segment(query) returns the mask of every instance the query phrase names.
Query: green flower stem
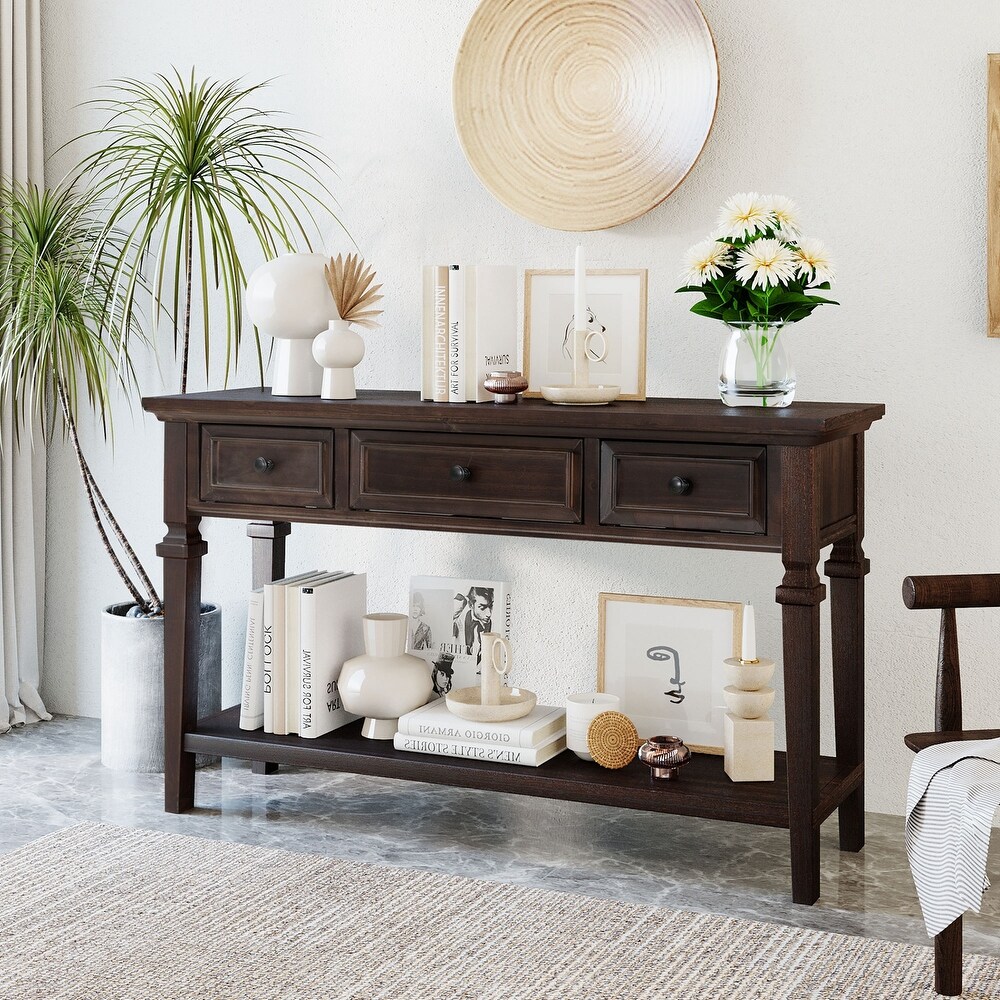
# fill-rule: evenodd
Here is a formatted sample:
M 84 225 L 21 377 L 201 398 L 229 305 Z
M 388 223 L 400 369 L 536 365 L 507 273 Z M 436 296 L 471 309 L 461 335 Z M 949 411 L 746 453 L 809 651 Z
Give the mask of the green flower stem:
M 768 376 L 770 361 L 780 333 L 780 327 L 774 330 L 770 338 L 766 332 L 772 329 L 764 324 L 758 324 L 749 329 L 742 329 L 742 335 L 746 337 L 755 361 L 757 387 L 761 389 L 771 380 Z M 762 405 L 767 406 L 767 396 L 761 395 Z

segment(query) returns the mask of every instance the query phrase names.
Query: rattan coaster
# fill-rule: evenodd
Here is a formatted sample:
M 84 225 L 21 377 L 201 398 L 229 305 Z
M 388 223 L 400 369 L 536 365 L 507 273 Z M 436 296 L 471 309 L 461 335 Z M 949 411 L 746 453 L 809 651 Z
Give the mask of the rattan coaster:
M 590 724 L 587 735 L 588 749 L 595 762 L 606 768 L 617 769 L 627 766 L 636 756 L 639 741 L 637 729 L 629 718 L 620 712 L 606 711 L 597 715 Z

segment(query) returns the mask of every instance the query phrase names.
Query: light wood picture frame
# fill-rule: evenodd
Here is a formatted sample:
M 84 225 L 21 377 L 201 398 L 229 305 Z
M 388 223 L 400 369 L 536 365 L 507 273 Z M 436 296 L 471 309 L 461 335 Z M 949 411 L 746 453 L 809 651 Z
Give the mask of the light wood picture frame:
M 988 321 L 988 337 L 1000 338 L 1000 54 L 994 53 L 988 56 L 987 72 L 988 80 L 987 105 L 987 244 L 986 253 Z
M 644 269 L 587 270 L 587 304 L 594 318 L 594 328 L 604 327 L 608 343 L 608 356 L 606 361 L 590 361 L 591 380 L 596 383 L 620 385 L 622 390 L 618 398 L 622 400 L 644 401 L 646 397 L 646 356 L 648 271 Z M 572 381 L 572 357 L 570 351 L 573 316 L 573 271 L 569 269 L 525 270 L 524 287 L 524 338 L 522 370 L 530 385 L 524 396 L 539 398 L 541 385 L 569 385 Z
M 722 693 L 725 685 L 724 658 L 740 656 L 744 605 L 738 602 L 601 593 L 599 599 L 597 691 L 619 695 L 621 712 L 631 718 L 643 740 L 655 735 L 678 735 L 693 751 L 722 755 L 725 707 Z

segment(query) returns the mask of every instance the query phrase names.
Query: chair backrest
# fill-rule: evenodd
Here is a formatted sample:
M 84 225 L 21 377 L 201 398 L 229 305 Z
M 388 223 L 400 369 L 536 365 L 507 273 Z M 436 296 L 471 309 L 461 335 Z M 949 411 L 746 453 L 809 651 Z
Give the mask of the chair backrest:
M 968 574 L 970 575 L 908 576 L 903 582 L 902 591 L 904 604 L 911 609 L 941 609 L 937 682 L 935 708 L 935 729 L 940 732 L 956 732 L 962 729 L 962 698 L 956 615 L 956 608 L 985 607 L 1000 607 L 1000 574 Z

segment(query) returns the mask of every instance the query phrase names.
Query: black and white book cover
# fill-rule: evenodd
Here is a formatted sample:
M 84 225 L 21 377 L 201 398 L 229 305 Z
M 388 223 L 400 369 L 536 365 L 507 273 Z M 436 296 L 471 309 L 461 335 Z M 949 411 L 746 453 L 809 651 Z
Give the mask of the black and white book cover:
M 431 670 L 435 693 L 441 696 L 454 689 L 479 685 L 483 634 L 491 632 L 510 638 L 510 589 L 506 582 L 456 578 L 416 576 L 411 578 L 408 637 L 409 651 L 427 660 Z

